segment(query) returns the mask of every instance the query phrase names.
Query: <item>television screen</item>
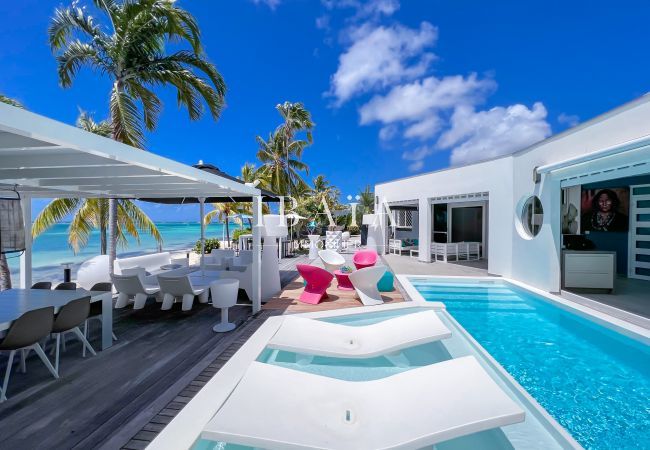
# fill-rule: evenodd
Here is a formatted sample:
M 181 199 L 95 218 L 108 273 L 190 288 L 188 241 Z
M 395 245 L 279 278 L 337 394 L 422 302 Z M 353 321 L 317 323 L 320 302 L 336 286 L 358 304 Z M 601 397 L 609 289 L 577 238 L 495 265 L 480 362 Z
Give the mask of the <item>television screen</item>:
M 627 232 L 629 227 L 629 187 L 621 187 L 619 188 L 606 188 L 582 189 L 581 196 L 581 227 L 582 233 L 588 231 L 611 232 Z

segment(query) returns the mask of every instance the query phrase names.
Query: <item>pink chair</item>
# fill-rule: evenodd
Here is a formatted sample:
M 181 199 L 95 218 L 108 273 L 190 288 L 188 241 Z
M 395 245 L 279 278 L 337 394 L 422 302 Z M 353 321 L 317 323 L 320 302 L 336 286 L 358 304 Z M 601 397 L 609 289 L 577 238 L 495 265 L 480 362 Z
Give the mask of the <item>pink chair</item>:
M 373 250 L 362 250 L 355 253 L 353 258 L 353 262 L 356 268 L 357 269 L 361 269 L 374 266 L 376 263 L 378 258 L 378 254 Z
M 302 278 L 306 281 L 306 285 L 302 293 L 299 298 L 300 302 L 311 304 L 318 304 L 323 297 L 327 297 L 327 293 L 326 290 L 334 276 L 329 272 L 319 267 L 299 264 L 297 265 L 297 269 Z

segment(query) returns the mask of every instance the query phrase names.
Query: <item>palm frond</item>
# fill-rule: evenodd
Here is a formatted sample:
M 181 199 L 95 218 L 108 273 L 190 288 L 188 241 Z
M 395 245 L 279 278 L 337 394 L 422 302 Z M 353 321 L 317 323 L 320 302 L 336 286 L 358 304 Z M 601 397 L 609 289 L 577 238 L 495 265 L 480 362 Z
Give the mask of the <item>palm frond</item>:
M 43 208 L 34 221 L 32 225 L 32 236 L 36 237 L 41 234 L 55 224 L 59 222 L 74 211 L 79 205 L 81 201 L 80 199 L 70 198 L 63 198 L 59 199 L 54 199 L 47 205 Z
M 110 106 L 111 121 L 113 126 L 114 138 L 120 142 L 140 148 L 144 146 L 144 136 L 141 127 L 141 114 L 133 100 L 127 93 L 119 89 L 117 81 L 111 91 Z
M 95 204 L 91 201 L 86 200 L 76 212 L 73 216 L 72 220 L 68 228 L 68 242 L 72 248 L 75 254 L 77 254 L 81 248 L 86 246 L 91 235 L 92 231 L 95 227 L 93 222 L 96 214 Z
M 162 244 L 163 242 L 163 238 L 155 224 L 143 210 L 138 207 L 136 203 L 130 200 L 120 200 L 119 204 L 123 212 L 128 215 L 132 222 L 138 230 L 140 230 L 150 235 L 155 239 L 157 243 Z
M 16 100 L 6 96 L 2 94 L 0 94 L 0 103 L 8 104 L 9 105 L 20 108 L 24 108 L 22 104 Z
M 57 57 L 57 69 L 59 77 L 59 81 L 62 87 L 69 87 L 73 79 L 82 66 L 86 65 L 96 69 L 102 69 L 103 63 L 99 57 L 96 49 L 91 45 L 77 40 L 72 42 L 67 46 L 66 50 Z
M 92 39 L 98 37 L 101 33 L 98 25 L 94 23 L 93 18 L 85 12 L 83 8 L 73 6 L 68 8 L 59 8 L 55 10 L 54 16 L 48 28 L 48 38 L 50 45 L 53 50 L 59 49 L 65 46 L 68 40 L 76 33 L 81 33 Z

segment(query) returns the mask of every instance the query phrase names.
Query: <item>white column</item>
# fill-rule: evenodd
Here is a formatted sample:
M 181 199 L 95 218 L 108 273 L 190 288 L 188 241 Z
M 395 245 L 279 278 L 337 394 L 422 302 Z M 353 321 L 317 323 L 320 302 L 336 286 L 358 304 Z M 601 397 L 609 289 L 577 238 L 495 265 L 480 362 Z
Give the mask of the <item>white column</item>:
M 258 313 L 261 309 L 261 281 L 262 277 L 261 250 L 261 236 L 263 224 L 262 221 L 262 200 L 260 196 L 253 197 L 253 268 L 252 279 L 253 285 L 253 296 L 252 300 L 253 308 L 253 313 Z
M 25 250 L 20 259 L 20 288 L 29 288 L 32 284 L 32 237 L 31 228 L 32 224 L 31 215 L 31 198 L 28 194 L 23 194 L 21 202 L 23 217 L 25 237 Z
M 205 225 L 204 216 L 205 218 L 204 209 L 204 198 L 199 198 L 200 222 L 200 234 L 201 248 L 200 261 L 200 265 L 202 272 L 204 269 L 204 263 L 205 241 Z
M 419 253 L 418 260 L 425 262 L 431 262 L 431 251 L 432 219 L 432 206 L 427 198 L 420 198 L 418 206 L 418 224 L 419 230 L 418 237 L 419 247 L 418 245 Z

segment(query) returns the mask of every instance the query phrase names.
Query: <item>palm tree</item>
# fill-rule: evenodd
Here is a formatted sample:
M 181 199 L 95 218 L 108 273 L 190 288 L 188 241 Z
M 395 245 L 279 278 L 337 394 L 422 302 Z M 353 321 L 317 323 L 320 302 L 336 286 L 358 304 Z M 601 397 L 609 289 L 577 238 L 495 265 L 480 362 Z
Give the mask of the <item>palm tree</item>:
M 370 188 L 370 185 L 367 185 L 364 191 L 359 193 L 360 198 L 359 205 L 361 206 L 364 213 L 373 213 L 375 200 L 374 195 Z
M 83 66 L 109 78 L 112 83 L 109 102 L 110 120 L 113 126 L 112 137 L 117 141 L 140 148 L 144 146 L 144 128 L 150 131 L 156 127 L 162 103 L 153 89 L 159 86 L 172 86 L 176 89 L 178 104 L 186 108 L 191 120 L 199 119 L 207 106 L 212 117 L 216 120 L 222 110 L 226 88 L 223 78 L 214 66 L 206 58 L 201 47 L 200 30 L 194 17 L 171 0 L 92 0 L 96 9 L 105 16 L 106 25 L 98 23 L 86 8 L 77 6 L 76 0 L 71 6 L 57 9 L 48 30 L 50 47 L 56 54 L 60 84 L 65 88 L 70 87 L 75 77 Z M 110 271 L 116 255 L 118 227 L 118 201 L 109 200 Z M 173 42 L 175 50 L 188 43 L 190 49 L 180 49 L 170 53 L 167 48 L 167 42 Z
M 283 119 L 284 123 L 278 127 L 277 131 L 281 131 L 284 134 L 286 143 L 292 140 L 297 132 L 306 131 L 306 139 L 309 144 L 313 143 L 312 129 L 315 125 L 312 120 L 310 112 L 305 108 L 303 104 L 299 102 L 293 103 L 286 101 L 282 104 L 276 105 L 276 110 L 279 112 Z
M 11 275 L 6 256 L 3 252 L 0 256 L 0 291 L 12 288 Z M 24 108 L 19 102 L 4 95 L 0 93 L 0 102 L 19 108 Z
M 306 184 L 299 172 L 303 171 L 307 173 L 309 169 L 307 165 L 299 159 L 304 149 L 307 145 L 307 141 L 299 140 L 290 141 L 288 145 L 285 145 L 286 141 L 280 132 L 276 131 L 275 133 L 271 133 L 266 141 L 259 136 L 256 138 L 259 146 L 257 157 L 263 165 L 261 169 L 265 175 L 269 180 L 269 188 L 278 195 L 288 195 L 297 185 Z
M 107 255 L 107 244 L 109 200 L 102 198 L 62 198 L 53 200 L 39 213 L 32 226 L 32 236 L 36 237 L 66 217 L 72 215 L 72 219 L 68 228 L 68 241 L 75 253 L 87 245 L 92 230 L 99 229 L 100 235 L 100 254 Z M 118 206 L 117 223 L 117 244 L 124 248 L 127 244 L 126 235 L 130 235 L 139 243 L 141 230 L 153 236 L 159 246 L 162 245 L 163 239 L 154 223 L 132 200 L 121 199 L 116 201 Z M 109 121 L 96 122 L 89 114 L 82 111 L 77 121 L 77 126 L 86 131 L 106 137 L 110 136 L 113 130 Z
M 325 200 L 330 208 L 338 206 L 338 198 L 340 194 L 338 189 L 334 186 L 326 179 L 324 175 L 319 175 L 313 179 L 312 195 L 316 198 L 317 203 L 322 204 L 322 200 Z
M 229 203 L 213 203 L 212 205 L 214 209 L 207 213 L 204 218 L 204 223 L 206 226 L 212 222 L 216 218 L 225 225 L 226 239 L 230 243 L 230 237 L 229 228 L 230 218 L 234 215 L 241 214 L 245 211 L 241 204 L 236 202 L 231 202 Z

